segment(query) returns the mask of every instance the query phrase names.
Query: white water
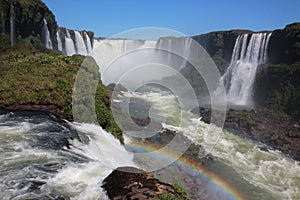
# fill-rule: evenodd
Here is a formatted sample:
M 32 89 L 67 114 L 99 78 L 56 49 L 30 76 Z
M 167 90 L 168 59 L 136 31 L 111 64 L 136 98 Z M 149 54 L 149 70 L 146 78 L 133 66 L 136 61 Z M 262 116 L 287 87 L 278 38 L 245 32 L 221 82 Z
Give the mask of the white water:
M 44 40 L 44 44 L 46 48 L 50 49 L 54 48 L 52 46 L 52 42 L 50 33 L 48 28 L 46 19 L 45 18 L 43 19 L 44 23 L 42 30 L 42 32 Z
M 89 35 L 85 32 L 84 33 L 86 39 L 85 42 L 86 42 L 87 52 L 88 54 L 92 53 L 93 48 L 92 45 Z
M 218 133 L 219 128 L 213 125 L 209 125 L 202 122 L 197 117 L 186 111 L 182 110 L 182 115 L 185 116 L 180 123 L 179 106 L 170 106 L 177 104 L 176 98 L 169 95 L 165 96 L 162 92 L 152 94 L 148 93 L 143 94 L 139 93 L 123 93 L 127 96 L 142 99 L 152 104 L 152 106 L 157 112 L 155 114 L 165 118 L 171 118 L 171 120 L 167 120 L 163 127 L 183 133 L 195 143 L 203 146 L 205 150 L 213 149 L 209 153 L 219 161 L 225 164 L 235 171 L 238 175 L 249 183 L 253 185 L 252 189 L 244 188 L 249 199 L 276 199 L 280 200 L 285 199 L 298 200 L 300 197 L 300 163 L 286 156 L 279 151 L 275 151 L 261 144 L 256 143 L 247 139 L 231 133 L 227 131 L 223 131 L 221 135 L 212 133 Z M 231 182 L 232 186 L 243 188 L 238 179 L 236 182 Z M 207 129 L 212 129 L 213 131 L 208 132 Z M 220 171 L 225 170 L 220 167 Z M 176 124 L 181 123 L 180 127 Z M 265 148 L 269 150 L 260 150 Z M 154 115 L 150 116 L 155 119 Z M 260 188 L 255 190 L 255 187 Z
M 56 34 L 58 45 L 58 50 L 63 52 L 64 53 L 69 56 L 76 54 L 84 55 L 85 56 L 90 54 L 93 50 L 93 48 L 91 40 L 88 34 L 84 31 L 74 31 L 74 39 L 72 38 L 70 34 L 70 30 L 66 29 L 66 33 L 65 36 L 62 36 L 61 31 L 62 30 L 58 30 Z M 64 37 L 64 41 L 62 38 L 60 37 Z
M 56 36 L 58 44 L 58 50 L 62 52 L 63 52 L 63 48 L 61 38 L 59 32 L 60 32 L 59 30 L 56 34 Z
M 57 197 L 63 197 L 67 199 L 108 199 L 107 194 L 101 189 L 102 182 L 114 169 L 120 166 L 136 166 L 132 161 L 133 156 L 125 150 L 118 140 L 98 126 L 89 124 L 69 124 L 73 130 L 71 130 L 57 122 L 50 119 L 43 115 L 20 115 L 12 113 L 0 115 L 0 167 L 1 171 L 0 176 L 0 191 L 1 199 L 57 199 Z M 72 145 L 69 150 L 65 146 L 61 148 L 54 143 L 71 136 L 75 129 L 80 132 L 80 137 L 89 139 L 89 143 L 82 143 L 75 139 L 70 141 Z M 31 183 L 40 181 L 45 182 L 39 189 L 30 189 Z
M 76 53 L 82 55 L 87 55 L 87 48 L 84 40 L 81 34 L 79 33 L 81 32 L 75 31 L 74 30 L 75 35 L 75 39 L 76 49 L 77 50 Z
M 255 33 L 251 34 L 244 34 L 237 37 L 234 48 L 230 65 L 221 79 L 224 82 L 227 94 L 227 100 L 232 104 L 236 105 L 253 106 L 254 104 L 252 97 L 253 93 L 253 86 L 255 79 L 257 71 L 257 67 L 267 61 L 267 48 L 271 33 Z
M 66 30 L 65 43 L 65 52 L 68 56 L 72 56 L 72 55 L 76 54 L 75 46 L 74 42 L 71 37 L 69 31 L 70 30 Z
M 135 50 L 140 48 L 151 47 L 155 47 L 156 41 L 133 40 L 119 39 L 113 39 L 99 40 L 95 39 L 94 42 L 93 56 L 96 60 L 98 64 L 100 67 L 101 72 L 105 71 L 109 64 L 115 60 L 117 58 L 123 54 L 128 51 Z
M 89 158 L 90 162 L 79 164 L 77 163 L 71 164 L 64 168 L 48 181 L 45 187 L 54 188 L 61 193 L 76 197 L 73 199 L 108 199 L 101 189 L 102 182 L 115 168 L 122 166 L 136 166 L 133 162 L 133 156 L 125 150 L 118 140 L 98 126 L 90 124 L 73 124 L 76 129 L 84 132 L 89 139 L 90 140 L 88 144 L 84 144 L 76 140 L 72 141 L 71 151 L 79 155 Z

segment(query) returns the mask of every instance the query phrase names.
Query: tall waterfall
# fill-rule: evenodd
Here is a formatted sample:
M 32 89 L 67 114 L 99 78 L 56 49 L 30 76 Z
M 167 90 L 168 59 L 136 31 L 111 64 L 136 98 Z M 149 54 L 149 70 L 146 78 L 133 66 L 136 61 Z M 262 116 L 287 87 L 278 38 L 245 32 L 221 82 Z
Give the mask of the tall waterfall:
M 62 52 L 63 50 L 62 42 L 60 37 L 59 30 L 56 34 L 58 45 L 58 50 Z
M 74 55 L 72 54 L 76 54 L 75 46 L 74 42 L 71 37 L 69 31 L 70 30 L 66 30 L 65 43 L 65 53 L 69 56 Z
M 46 19 L 45 18 L 43 19 L 44 23 L 42 30 L 42 35 L 44 40 L 44 44 L 46 48 L 50 49 L 54 48 L 52 46 L 51 36 L 48 28 Z
M 77 54 L 83 55 L 87 55 L 87 48 L 85 44 L 85 42 L 82 36 L 79 31 L 74 31 L 75 35 L 76 46 Z
M 92 44 L 90 38 L 86 32 L 84 32 L 84 33 L 86 40 L 85 39 L 87 49 L 87 53 L 90 54 L 91 53 L 93 48 L 92 49 Z
M 252 97 L 253 95 L 253 86 L 258 66 L 266 62 L 267 60 L 267 48 L 271 33 L 254 33 L 252 34 L 244 34 L 237 37 L 233 52 L 231 62 L 224 75 L 222 76 L 221 81 L 223 81 L 226 89 L 228 102 L 237 105 L 250 106 L 250 107 L 254 105 Z

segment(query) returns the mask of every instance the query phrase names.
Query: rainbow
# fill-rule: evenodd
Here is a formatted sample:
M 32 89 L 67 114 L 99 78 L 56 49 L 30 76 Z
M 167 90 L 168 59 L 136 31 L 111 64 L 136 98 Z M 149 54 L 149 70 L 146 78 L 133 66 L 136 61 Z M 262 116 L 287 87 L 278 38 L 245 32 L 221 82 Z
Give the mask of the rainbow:
M 176 159 L 176 164 L 178 164 L 186 168 L 187 169 L 197 173 L 204 179 L 209 181 L 215 185 L 218 189 L 218 190 L 222 191 L 222 194 L 227 195 L 225 199 L 236 200 L 244 200 L 248 199 L 235 188 L 217 175 L 205 168 L 200 164 L 196 162 L 186 158 L 182 156 L 177 161 Z M 150 144 L 142 143 L 144 144 L 138 143 L 133 143 L 131 144 L 126 144 L 125 146 L 133 152 L 143 152 L 143 153 L 156 151 L 156 152 L 160 152 L 160 156 L 169 159 L 174 159 L 175 156 L 172 153 L 168 152 L 158 151 L 156 146 Z

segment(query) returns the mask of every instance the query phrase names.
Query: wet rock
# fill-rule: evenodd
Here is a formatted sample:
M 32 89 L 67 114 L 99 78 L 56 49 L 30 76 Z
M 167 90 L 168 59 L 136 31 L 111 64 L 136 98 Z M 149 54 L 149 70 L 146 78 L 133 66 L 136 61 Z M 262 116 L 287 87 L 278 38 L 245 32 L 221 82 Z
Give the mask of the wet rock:
M 17 187 L 19 189 L 27 188 L 30 191 L 36 190 L 41 189 L 39 188 L 47 182 L 42 181 L 32 180 L 24 180 L 26 181 L 22 181 Z

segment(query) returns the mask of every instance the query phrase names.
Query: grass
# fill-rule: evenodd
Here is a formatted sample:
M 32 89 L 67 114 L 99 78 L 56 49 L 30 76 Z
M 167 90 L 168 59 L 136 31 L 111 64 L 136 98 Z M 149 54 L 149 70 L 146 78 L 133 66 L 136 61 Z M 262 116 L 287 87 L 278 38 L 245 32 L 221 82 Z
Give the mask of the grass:
M 30 45 L 20 44 L 10 49 L 7 38 L 0 36 L 1 45 L 0 60 L 0 103 L 3 105 L 11 105 L 15 104 L 24 105 L 54 105 L 64 113 L 67 119 L 73 120 L 72 98 L 76 76 L 81 67 L 92 67 L 90 72 L 86 76 L 94 78 L 95 84 L 93 95 L 90 99 L 93 99 L 92 105 L 85 104 L 87 100 L 83 93 L 77 93 L 82 95 L 77 103 L 81 109 L 95 112 L 97 122 L 105 129 L 110 132 L 123 143 L 123 139 L 121 131 L 112 118 L 112 114 L 110 108 L 110 92 L 101 82 L 98 67 L 92 58 L 88 59 L 85 57 L 77 55 L 70 57 L 56 53 L 52 51 L 48 51 L 45 53 L 41 53 L 36 50 Z M 91 121 L 81 120 L 83 122 L 89 122 Z M 85 120 L 84 116 L 81 117 Z
M 183 187 L 178 184 L 173 184 L 174 190 L 175 188 L 175 193 L 173 194 L 174 193 L 163 194 L 159 195 L 158 198 L 160 200 L 190 200 L 190 198 L 188 196 L 187 192 Z

